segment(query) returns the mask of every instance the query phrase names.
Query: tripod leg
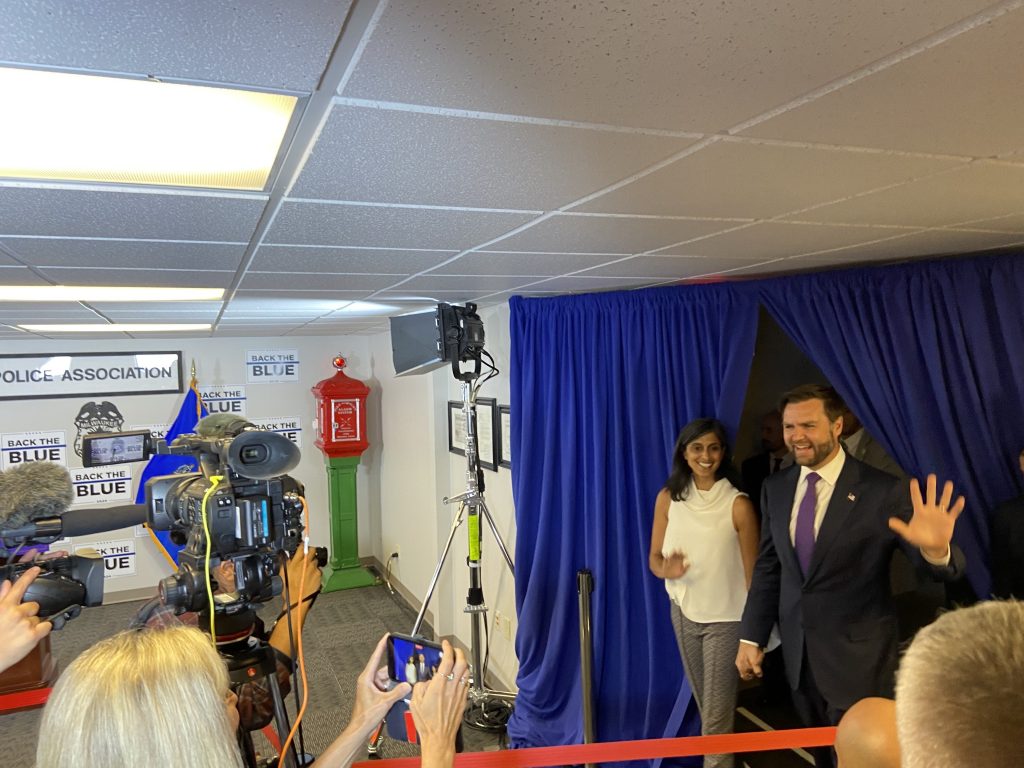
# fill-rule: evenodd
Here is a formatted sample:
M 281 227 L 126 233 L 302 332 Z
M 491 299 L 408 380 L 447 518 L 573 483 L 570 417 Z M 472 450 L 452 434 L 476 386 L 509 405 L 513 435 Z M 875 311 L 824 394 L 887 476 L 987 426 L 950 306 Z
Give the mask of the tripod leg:
M 452 524 L 448 539 L 443 552 L 437 563 L 425 596 L 410 634 L 414 636 L 418 634 L 434 591 L 442 569 L 451 547 L 457 530 L 463 519 L 463 512 L 464 508 L 460 506 Z
M 482 497 L 477 504 L 482 510 L 485 518 L 508 567 L 514 578 L 514 564 L 485 502 Z
M 286 709 L 275 672 L 267 677 L 267 683 L 271 694 L 274 710 L 275 727 L 277 728 L 278 737 L 283 744 L 291 730 Z M 286 755 L 284 765 L 290 768 L 297 768 L 300 764 L 297 760 L 297 752 L 294 742 L 292 742 Z

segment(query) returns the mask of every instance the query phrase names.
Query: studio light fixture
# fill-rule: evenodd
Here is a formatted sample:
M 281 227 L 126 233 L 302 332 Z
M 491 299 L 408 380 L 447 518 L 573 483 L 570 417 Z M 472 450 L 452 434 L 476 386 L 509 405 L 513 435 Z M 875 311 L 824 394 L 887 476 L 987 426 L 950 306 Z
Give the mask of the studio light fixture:
M 40 180 L 66 180 L 263 191 L 294 112 L 298 97 L 284 94 L 163 82 L 155 79 L 134 79 L 4 67 L 0 71 L 0 177 Z

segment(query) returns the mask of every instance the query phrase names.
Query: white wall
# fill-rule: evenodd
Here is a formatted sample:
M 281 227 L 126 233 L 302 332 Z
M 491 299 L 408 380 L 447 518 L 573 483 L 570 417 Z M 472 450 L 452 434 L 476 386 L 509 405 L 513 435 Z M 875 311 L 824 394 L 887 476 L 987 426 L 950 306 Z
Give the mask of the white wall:
M 323 456 L 313 445 L 314 401 L 309 389 L 317 382 L 334 374 L 330 359 L 339 352 L 348 358 L 347 373 L 354 378 L 368 379 L 368 340 L 359 336 L 335 340 L 320 338 L 255 338 L 164 340 L 48 341 L 5 342 L 3 351 L 7 354 L 36 354 L 111 351 L 182 351 L 184 368 L 183 377 L 187 386 L 190 363 L 194 361 L 200 387 L 244 385 L 247 399 L 245 413 L 249 418 L 297 416 L 300 420 L 302 461 L 291 474 L 305 484 L 310 513 L 311 543 L 326 546 L 329 542 L 326 477 Z M 81 461 L 71 446 L 77 433 L 74 420 L 84 402 L 110 400 L 118 407 L 125 419 L 124 429 L 136 424 L 166 424 L 174 419 L 182 402 L 183 394 L 154 395 L 78 396 L 72 398 L 0 401 L 0 433 L 65 430 L 68 441 L 68 466 L 81 467 Z M 106 579 L 104 592 L 114 599 L 137 596 L 141 590 L 152 591 L 159 580 L 171 571 L 148 537 L 136 538 L 132 528 L 99 536 L 76 538 L 75 545 L 104 540 L 133 540 L 136 545 L 136 575 Z M 300 363 L 299 382 L 246 384 L 246 350 L 270 350 L 298 349 Z M 360 553 L 372 552 L 368 499 L 374 498 L 368 487 L 369 473 L 361 466 L 358 475 Z M 144 465 L 134 463 L 135 487 Z
M 379 513 L 371 505 L 371 518 L 380 519 L 380 546 L 374 553 L 383 563 L 392 552 L 400 552 L 392 571 L 397 579 L 421 599 L 426 593 L 430 578 L 447 540 L 456 509 L 442 504 L 440 499 L 466 490 L 466 462 L 463 456 L 447 453 L 447 400 L 462 400 L 461 387 L 448 368 L 417 376 L 394 377 L 389 334 L 381 334 L 370 339 L 371 386 L 380 393 L 380 441 L 370 429 L 371 439 L 383 446 L 379 456 L 374 457 L 372 485 L 379 477 Z M 491 651 L 490 670 L 506 683 L 513 684 L 518 670 L 513 643 L 517 626 L 513 580 L 487 525 L 483 524 L 482 580 L 488 613 Z M 467 525 L 463 523 L 457 533 L 430 605 L 438 633 L 457 636 L 468 648 L 471 635 L 470 619 L 464 610 L 469 582 Z M 486 347 L 502 373 L 483 386 L 479 396 L 496 398 L 499 404 L 509 404 L 509 307 L 504 305 L 480 312 L 486 330 Z M 510 553 L 514 558 L 515 529 L 510 470 L 501 466 L 496 473 L 485 469 L 485 498 L 494 522 Z M 495 611 L 510 618 L 511 639 L 494 625 Z

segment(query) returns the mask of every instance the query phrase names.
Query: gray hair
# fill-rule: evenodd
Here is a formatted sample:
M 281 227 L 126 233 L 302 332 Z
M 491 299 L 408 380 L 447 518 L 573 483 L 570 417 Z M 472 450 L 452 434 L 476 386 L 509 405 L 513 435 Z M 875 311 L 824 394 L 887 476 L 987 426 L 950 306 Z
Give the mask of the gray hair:
M 1024 731 L 1024 603 L 1013 601 L 993 601 L 946 613 L 918 633 L 902 660 L 897 680 L 896 701 L 897 728 L 904 768 L 936 768 L 955 765 L 982 768 L 1024 765 L 1024 745 L 1019 738 Z
M 174 628 L 124 632 L 102 641 L 80 655 L 60 677 L 42 715 L 36 768 L 137 768 L 144 765 L 200 765 L 212 768 L 242 768 L 241 756 L 225 706 L 229 683 L 226 667 L 206 636 L 193 627 Z

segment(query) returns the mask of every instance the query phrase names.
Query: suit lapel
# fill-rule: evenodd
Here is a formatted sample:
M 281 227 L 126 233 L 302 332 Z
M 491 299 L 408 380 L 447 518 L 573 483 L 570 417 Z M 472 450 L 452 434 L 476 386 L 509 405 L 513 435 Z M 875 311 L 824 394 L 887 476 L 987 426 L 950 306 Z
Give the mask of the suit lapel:
M 784 490 L 781 497 L 781 502 L 777 508 L 779 512 L 772 517 L 773 532 L 777 553 L 781 560 L 785 560 L 789 567 L 795 569 L 796 573 L 800 574 L 800 567 L 790 535 L 790 520 L 798 482 L 800 475 L 799 467 L 791 464 L 791 467 L 780 471 L 784 473 L 788 473 L 782 481 Z
M 857 464 L 848 457 L 839 476 L 815 542 L 815 546 L 808 572 L 805 576 L 805 581 L 809 580 L 817 571 L 828 554 L 829 550 L 839 538 L 850 514 L 857 502 L 858 495 L 855 490 L 860 478 L 860 474 Z

